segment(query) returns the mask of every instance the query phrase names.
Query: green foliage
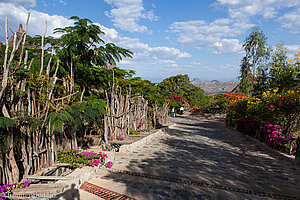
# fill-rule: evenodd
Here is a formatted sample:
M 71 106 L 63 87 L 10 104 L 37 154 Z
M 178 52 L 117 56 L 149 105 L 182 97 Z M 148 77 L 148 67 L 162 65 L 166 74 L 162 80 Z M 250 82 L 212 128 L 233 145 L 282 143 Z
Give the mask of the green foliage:
M 204 108 L 208 104 L 209 100 L 209 97 L 205 96 L 204 91 L 200 88 L 196 86 L 193 85 L 189 80 L 189 79 L 188 75 L 184 75 L 180 74 L 176 76 L 172 76 L 163 80 L 162 82 L 158 84 L 158 86 L 162 95 L 171 97 L 173 95 L 177 95 L 185 97 L 190 105 L 191 106 L 196 106 L 200 108 Z
M 150 132 L 150 130 L 148 129 L 141 129 L 133 130 L 135 129 L 131 129 L 127 132 L 129 132 L 129 134 L 134 135 L 138 135 L 142 132 Z
M 147 100 L 150 106 L 154 106 L 156 103 L 158 106 L 162 106 L 165 102 L 166 104 L 166 96 L 164 96 L 161 92 L 160 88 L 150 81 L 141 79 L 140 77 L 136 77 L 132 78 L 131 77 L 127 79 L 123 78 L 124 79 L 117 79 L 116 83 L 120 86 L 122 87 L 123 92 L 129 91 L 130 90 L 132 95 L 137 95 L 135 96 L 141 95 Z M 126 95 L 126 93 L 123 94 Z
M 122 60 L 122 57 L 131 57 L 132 53 L 128 49 L 124 49 L 115 45 L 116 44 L 109 43 L 105 44 L 105 42 L 99 37 L 105 33 L 101 31 L 99 26 L 94 24 L 88 19 L 81 19 L 74 15 L 71 19 L 75 20 L 74 26 L 71 26 L 63 28 L 56 28 L 54 33 L 58 33 L 62 34 L 58 42 L 59 49 L 58 54 L 60 58 L 63 62 L 62 65 L 66 71 L 70 71 L 70 68 L 72 65 L 75 70 L 75 83 L 84 86 L 89 89 L 90 85 L 89 84 L 94 81 L 89 81 L 90 76 L 98 72 L 100 67 L 105 67 L 108 65 L 116 65 L 116 62 Z M 96 80 L 96 83 L 99 83 L 99 79 L 97 76 L 93 76 L 92 79 Z
M 267 39 L 262 31 L 260 31 L 257 27 L 252 30 L 252 31 L 249 36 L 245 39 L 245 43 L 243 44 L 246 54 L 244 58 L 243 57 L 241 65 L 240 74 L 241 74 L 239 78 L 241 79 L 240 89 L 242 93 L 248 94 L 252 93 L 256 82 L 257 74 L 260 78 L 258 80 L 264 82 L 264 73 L 262 73 L 265 69 L 265 63 L 268 59 L 270 55 L 270 51 L 266 42 Z
M 267 82 L 269 87 L 274 89 L 277 88 L 279 92 L 286 90 L 290 90 L 292 89 L 296 90 L 299 86 L 300 76 L 300 67 L 298 61 L 298 56 L 296 55 L 295 59 L 295 63 L 288 63 L 287 58 L 287 50 L 282 44 L 278 44 L 272 55 L 271 60 L 269 64 L 270 72 L 269 70 L 268 78 Z
M 74 124 L 74 119 L 71 115 L 70 113 L 65 110 L 59 110 L 61 111 L 52 112 L 49 114 L 46 120 L 50 122 L 50 130 L 54 132 L 62 133 L 64 129 L 64 125 L 67 124 Z
M 297 62 L 289 64 L 287 60 L 287 50 L 282 44 L 278 44 L 275 49 L 271 51 L 266 42 L 266 38 L 262 31 L 255 27 L 248 37 L 247 37 L 243 46 L 245 48 L 246 54 L 242 60 L 240 72 L 241 74 L 240 76 L 241 82 L 239 86 L 241 92 L 247 94 L 260 95 L 265 92 L 270 88 L 275 89 L 275 88 L 279 89 L 279 92 L 286 90 L 293 89 L 297 89 L 299 86 L 300 74 L 300 70 L 298 60 L 299 59 L 298 54 L 295 59 Z
M 74 75 L 76 80 L 79 85 L 84 85 L 89 93 L 91 94 L 94 92 L 90 89 L 108 89 L 110 84 L 111 86 L 113 82 L 113 76 L 114 78 L 114 82 L 122 87 L 125 92 L 129 87 L 130 83 L 126 84 L 128 83 L 130 78 L 132 78 L 135 73 L 135 71 L 131 70 L 121 69 L 117 67 L 112 68 L 114 69 L 109 69 L 101 67 L 94 66 L 89 68 L 85 68 L 81 65 L 77 68 L 78 72 Z
M 190 83 L 188 75 L 184 75 L 180 74 L 176 76 L 172 76 L 163 80 L 162 82 L 158 84 L 158 86 L 162 92 L 163 91 L 166 95 L 170 96 L 173 94 L 177 94 L 181 96 L 184 96 L 185 91 L 184 90 L 192 83 Z
M 107 158 L 106 154 L 100 152 L 99 154 L 95 153 L 82 151 L 74 148 L 75 149 L 70 149 L 59 151 L 57 151 L 57 161 L 63 163 L 70 163 L 70 168 L 74 169 L 75 168 L 79 168 L 85 165 L 88 166 L 96 166 L 100 164 L 103 165 L 105 164 L 105 159 Z
M 0 117 L 0 153 L 5 153 L 9 150 L 8 148 L 8 144 L 13 141 L 11 141 L 11 136 L 7 130 L 7 128 L 11 128 L 17 126 L 17 122 L 12 119 L 5 117 Z
M 13 127 L 17 125 L 17 122 L 12 119 L 5 117 L 0 117 L 0 128 L 6 128 Z
M 74 118 L 76 122 L 77 126 L 78 124 L 82 124 L 84 121 L 90 123 L 96 122 L 94 123 L 100 122 L 101 120 L 100 116 L 106 113 L 105 109 L 107 106 L 105 100 L 99 99 L 88 99 L 88 100 L 80 102 L 75 102 L 72 106 L 68 108 L 68 110 Z

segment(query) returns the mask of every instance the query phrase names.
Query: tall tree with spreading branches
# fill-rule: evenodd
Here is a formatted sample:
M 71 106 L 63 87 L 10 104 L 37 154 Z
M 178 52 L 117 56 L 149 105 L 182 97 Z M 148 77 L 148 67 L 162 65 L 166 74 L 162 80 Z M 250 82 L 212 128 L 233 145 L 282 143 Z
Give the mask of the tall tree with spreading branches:
M 122 57 L 132 57 L 132 52 L 126 49 L 119 47 L 114 44 L 110 43 L 106 43 L 102 40 L 100 36 L 105 34 L 98 25 L 92 23 L 92 21 L 86 18 L 82 19 L 76 16 L 70 18 L 75 21 L 73 26 L 62 28 L 56 28 L 53 33 L 58 33 L 62 34 L 59 41 L 60 50 L 58 52 L 60 59 L 65 61 L 64 67 L 70 71 L 71 77 L 71 88 L 74 88 L 74 82 L 82 86 L 86 85 L 86 80 L 84 80 L 85 77 L 89 77 L 97 67 L 105 67 L 108 65 L 116 65 L 116 61 L 122 60 Z

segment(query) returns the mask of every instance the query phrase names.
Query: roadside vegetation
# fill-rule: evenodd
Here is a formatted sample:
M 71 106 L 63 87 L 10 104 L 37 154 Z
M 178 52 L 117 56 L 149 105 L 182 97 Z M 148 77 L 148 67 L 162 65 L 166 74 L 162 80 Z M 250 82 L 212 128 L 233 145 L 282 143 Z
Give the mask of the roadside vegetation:
M 287 55 L 287 49 L 281 44 L 277 45 L 274 49 L 267 45 L 266 38 L 262 31 L 257 28 L 255 28 L 246 39 L 244 45 L 246 54 L 242 60 L 241 66 L 240 85 L 234 93 L 217 95 L 213 98 L 212 103 L 213 107 L 217 108 L 227 114 L 227 121 L 228 125 L 234 126 L 241 131 L 260 140 L 266 142 L 269 146 L 294 154 L 295 150 L 296 137 L 300 135 L 300 62 L 300 53 L 296 53 L 293 60 L 288 60 Z

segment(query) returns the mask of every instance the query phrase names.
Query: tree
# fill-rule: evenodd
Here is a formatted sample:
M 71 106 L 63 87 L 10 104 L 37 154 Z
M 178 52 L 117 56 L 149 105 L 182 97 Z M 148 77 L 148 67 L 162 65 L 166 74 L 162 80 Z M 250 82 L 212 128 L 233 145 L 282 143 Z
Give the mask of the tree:
M 87 86 L 85 80 L 94 72 L 95 66 L 100 67 L 104 67 L 108 65 L 116 65 L 116 61 L 122 60 L 122 57 L 131 57 L 133 53 L 126 49 L 119 47 L 114 44 L 110 43 L 105 44 L 105 43 L 100 36 L 104 34 L 98 25 L 93 24 L 91 20 L 85 18 L 81 20 L 78 16 L 74 16 L 70 18 L 75 20 L 74 25 L 75 26 L 71 26 L 63 28 L 56 28 L 54 33 L 58 33 L 62 34 L 59 41 L 60 51 L 59 49 L 58 54 L 61 60 L 66 61 L 61 65 L 64 65 L 67 70 L 71 72 L 71 88 L 73 88 L 75 82 L 83 86 Z
M 269 72 L 269 77 L 268 81 L 270 89 L 271 88 L 278 88 L 278 92 L 280 92 L 284 90 L 296 90 L 299 85 L 299 65 L 297 62 L 293 64 L 292 63 L 288 63 L 287 58 L 287 48 L 284 47 L 283 44 L 278 44 L 272 55 L 271 60 L 269 64 L 270 71 Z
M 76 22 L 74 26 L 55 30 L 62 33 L 62 37 L 58 39 L 42 36 L 37 36 L 33 38 L 27 37 L 30 41 L 26 43 L 26 30 L 17 41 L 15 33 L 13 37 L 13 47 L 8 46 L 8 24 L 6 18 L 5 22 L 6 44 L 0 46 L 5 48 L 0 56 L 0 64 L 4 66 L 0 69 L 2 86 L 0 93 L 0 137 L 3 141 L 0 144 L 0 185 L 20 181 L 23 177 L 38 171 L 54 162 L 56 157 L 56 150 L 77 147 L 76 134 L 80 131 L 79 128 L 87 129 L 96 124 L 101 124 L 101 118 L 105 112 L 106 103 L 97 96 L 89 96 L 92 98 L 84 98 L 84 92 L 74 85 L 79 84 L 85 88 L 89 83 L 89 75 L 93 74 L 98 85 L 92 84 L 90 89 L 101 86 L 101 77 L 95 74 L 96 69 L 103 69 L 108 63 L 113 65 L 124 57 L 133 55 L 130 51 L 119 47 L 113 44 L 105 44 L 98 35 L 103 34 L 98 26 L 92 24 L 90 20 L 73 17 Z M 103 81 L 110 80 L 108 69 Z M 36 45 L 33 51 L 30 47 L 30 42 Z M 44 49 L 46 43 L 50 44 L 50 48 Z M 100 130 L 96 125 L 93 129 Z M 77 78 L 75 83 L 73 78 Z M 29 12 L 27 23 L 29 19 Z
M 196 86 L 193 85 L 189 80 L 189 79 L 188 75 L 184 75 L 180 74 L 179 75 L 170 77 L 165 79 L 160 83 L 158 85 L 162 94 L 165 96 L 169 96 L 169 98 L 173 98 L 170 96 L 174 95 L 178 95 L 182 97 L 186 98 L 187 102 L 192 106 L 196 106 L 200 108 L 205 107 L 208 102 L 208 97 L 204 95 L 204 91 L 200 88 Z
M 185 95 L 184 94 L 184 89 L 186 85 L 190 83 L 188 75 L 184 75 L 180 74 L 176 76 L 172 76 L 163 80 L 162 82 L 158 84 L 158 86 L 162 92 L 168 96 L 172 95 L 173 94 L 177 94 L 181 96 Z
M 252 92 L 253 92 L 254 87 L 255 83 L 256 85 L 257 77 L 260 77 L 258 81 L 265 81 L 262 77 L 267 69 L 266 68 L 266 59 L 267 61 L 270 55 L 270 51 L 269 49 L 266 41 L 267 39 L 262 31 L 260 31 L 257 27 L 252 30 L 252 31 L 249 36 L 245 39 L 245 43 L 243 44 L 246 54 L 242 60 L 242 62 L 240 72 L 240 77 L 239 77 L 241 81 L 240 88 L 241 92 L 248 94 Z

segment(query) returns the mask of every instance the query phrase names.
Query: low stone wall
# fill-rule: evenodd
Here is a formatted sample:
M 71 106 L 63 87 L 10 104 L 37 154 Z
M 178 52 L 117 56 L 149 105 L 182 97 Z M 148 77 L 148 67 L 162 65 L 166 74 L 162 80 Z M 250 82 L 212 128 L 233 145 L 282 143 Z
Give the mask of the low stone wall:
M 121 146 L 120 145 L 119 152 L 121 152 L 126 153 L 131 152 L 140 147 L 143 146 L 144 143 L 152 141 L 155 138 L 159 136 L 165 131 L 166 131 L 170 128 L 167 126 L 163 126 L 157 131 L 137 141 L 132 143 L 133 144 L 125 144 Z

